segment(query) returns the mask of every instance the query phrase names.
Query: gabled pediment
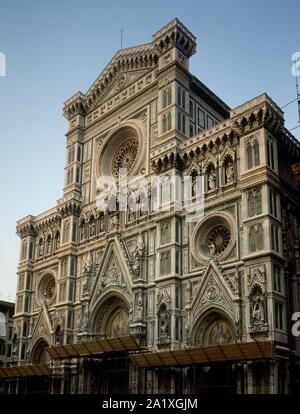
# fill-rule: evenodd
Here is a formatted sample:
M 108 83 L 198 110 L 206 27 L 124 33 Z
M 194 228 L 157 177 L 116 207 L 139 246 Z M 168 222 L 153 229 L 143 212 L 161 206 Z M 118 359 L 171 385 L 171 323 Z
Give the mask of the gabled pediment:
M 148 72 L 154 69 L 157 63 L 158 58 L 156 50 L 151 43 L 138 46 L 119 50 L 98 77 L 85 94 L 84 101 L 85 110 L 89 111 L 93 109 L 101 102 L 108 99 L 118 93 L 124 88 L 134 82 L 139 78 L 144 76 Z
M 223 278 L 220 270 L 214 261 L 210 261 L 203 275 L 197 291 L 193 299 L 191 306 L 192 319 L 196 319 L 201 312 L 206 310 L 210 308 L 218 308 L 233 312 L 233 297 L 226 283 Z
M 97 100 L 97 105 L 109 100 L 132 84 L 137 81 L 143 77 L 148 73 L 149 73 L 149 69 L 142 69 L 138 70 L 132 70 L 124 71 L 120 70 L 120 71 L 116 73 L 114 78 L 111 82 L 111 85 L 108 85 L 106 90 L 104 90 L 102 95 L 100 96 L 98 102 Z
M 35 344 L 36 340 L 42 337 L 50 344 L 51 342 L 51 335 L 53 332 L 52 321 L 51 323 L 50 317 L 44 304 L 41 309 L 33 330 L 31 337 L 31 344 Z
M 91 308 L 93 308 L 100 298 L 105 295 L 108 291 L 115 290 L 119 292 L 123 292 L 125 295 L 130 296 L 132 291 L 132 286 L 131 277 L 125 260 L 122 254 L 122 250 L 118 240 L 115 239 L 109 243 L 103 254 L 103 258 L 102 263 L 97 275 L 91 294 Z

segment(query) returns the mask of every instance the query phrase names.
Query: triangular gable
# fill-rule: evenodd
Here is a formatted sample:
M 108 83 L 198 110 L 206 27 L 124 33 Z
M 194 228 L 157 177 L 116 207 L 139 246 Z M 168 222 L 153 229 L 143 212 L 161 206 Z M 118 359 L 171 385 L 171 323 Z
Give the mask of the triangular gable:
M 227 310 L 231 313 L 233 310 L 233 303 L 232 305 L 233 298 L 232 294 L 223 278 L 221 273 L 215 262 L 210 261 L 203 275 L 197 291 L 192 301 L 191 306 L 191 310 L 192 318 L 195 319 L 198 317 L 199 313 L 211 307 L 218 307 L 222 309 Z
M 50 321 L 48 313 L 44 304 L 43 305 L 41 309 L 37 320 L 33 329 L 32 335 L 31 338 L 31 344 L 35 343 L 37 339 L 43 337 L 50 345 L 51 341 L 51 334 L 53 333 L 52 322 Z
M 97 106 L 108 100 L 112 98 L 126 88 L 149 73 L 152 69 L 148 70 L 142 69 L 144 70 L 121 71 L 115 74 L 115 78 L 110 86 L 102 94 L 97 102 Z
M 96 107 L 101 102 L 108 99 L 119 92 L 131 83 L 135 82 L 138 78 L 142 77 L 148 72 L 154 69 L 157 65 L 157 51 L 151 43 L 119 50 L 113 57 L 88 90 L 85 95 L 85 99 L 86 105 L 89 110 Z
M 99 298 L 105 294 L 110 289 L 114 288 L 122 291 L 129 296 L 133 288 L 132 287 L 131 277 L 125 260 L 122 254 L 122 250 L 118 240 L 116 238 L 110 242 L 104 251 L 102 263 L 97 275 L 91 294 L 91 307 L 93 308 L 95 302 L 98 302 Z

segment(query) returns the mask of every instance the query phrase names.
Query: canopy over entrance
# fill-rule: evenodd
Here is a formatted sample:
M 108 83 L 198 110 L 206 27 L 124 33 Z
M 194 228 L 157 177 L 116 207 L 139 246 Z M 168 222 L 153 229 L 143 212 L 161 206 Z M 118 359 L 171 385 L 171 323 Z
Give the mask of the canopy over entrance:
M 173 350 L 150 353 L 141 353 L 130 356 L 131 360 L 140 368 L 149 368 L 179 366 L 186 366 L 198 364 L 208 364 L 217 362 L 254 360 L 259 359 L 275 359 L 276 355 L 276 351 L 274 342 L 260 342 L 239 343 L 235 343 L 203 347 L 188 348 L 181 350 Z
M 4 367 L 0 368 L 0 378 L 6 378 L 23 377 L 46 376 L 50 375 L 51 371 L 50 367 L 46 364 L 32 364 L 30 365 L 24 365 L 8 367 Z
M 103 354 L 120 352 L 133 351 L 139 350 L 140 346 L 135 338 L 131 336 L 123 336 L 114 338 L 91 341 L 64 345 L 52 346 L 46 348 L 46 350 L 52 359 L 78 358 L 83 357 L 90 357 Z

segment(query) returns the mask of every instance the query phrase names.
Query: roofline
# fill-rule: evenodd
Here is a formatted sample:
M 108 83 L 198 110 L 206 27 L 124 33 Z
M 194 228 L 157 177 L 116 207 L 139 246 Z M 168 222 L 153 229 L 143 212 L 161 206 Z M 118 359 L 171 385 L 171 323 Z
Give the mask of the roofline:
M 211 105 L 214 110 L 218 113 L 225 118 L 229 118 L 230 114 L 231 108 L 211 90 L 195 76 L 191 74 L 190 82 L 191 84 L 191 89 L 193 90 L 210 105 Z
M 14 308 L 15 307 L 15 303 L 14 302 L 2 301 L 1 299 L 0 303 L 0 307 L 3 306 L 10 308 Z

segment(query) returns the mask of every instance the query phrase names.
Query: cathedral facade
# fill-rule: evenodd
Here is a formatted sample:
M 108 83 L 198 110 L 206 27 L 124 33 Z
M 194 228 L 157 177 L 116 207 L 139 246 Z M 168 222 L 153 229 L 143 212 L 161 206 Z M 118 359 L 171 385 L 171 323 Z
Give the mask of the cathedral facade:
M 299 338 L 292 334 L 293 313 L 300 309 L 299 209 L 300 143 L 284 128 L 284 114 L 268 95 L 263 94 L 233 109 L 229 107 L 189 71 L 189 60 L 196 51 L 196 37 L 176 18 L 152 36 L 151 43 L 119 50 L 85 94 L 78 92 L 64 103 L 64 114 L 67 121 L 64 193 L 53 208 L 37 216 L 28 216 L 16 222 L 21 244 L 13 335 L 12 366 L 0 373 L 5 392 L 94 393 L 290 393 L 299 386 Z

